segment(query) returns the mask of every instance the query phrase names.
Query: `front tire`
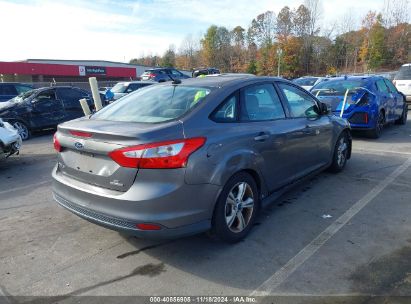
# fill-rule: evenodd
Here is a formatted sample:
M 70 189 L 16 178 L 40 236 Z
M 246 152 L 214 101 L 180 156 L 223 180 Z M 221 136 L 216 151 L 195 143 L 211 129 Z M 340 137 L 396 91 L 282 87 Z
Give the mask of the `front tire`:
M 343 132 L 338 138 L 335 146 L 334 151 L 332 162 L 330 168 L 329 166 L 329 171 L 336 173 L 341 172 L 344 168 L 346 164 L 348 158 L 349 152 L 349 145 L 350 147 L 348 136 L 346 132 Z
M 30 138 L 31 134 L 30 130 L 29 129 L 25 123 L 18 121 L 16 121 L 12 123 L 12 124 L 15 129 L 17 129 L 18 132 L 23 141 L 24 141 Z
M 226 242 L 233 243 L 240 241 L 249 233 L 255 221 L 260 205 L 258 188 L 255 181 L 252 176 L 245 172 L 240 172 L 230 178 L 224 187 L 216 204 L 212 221 L 212 228 L 211 233 Z

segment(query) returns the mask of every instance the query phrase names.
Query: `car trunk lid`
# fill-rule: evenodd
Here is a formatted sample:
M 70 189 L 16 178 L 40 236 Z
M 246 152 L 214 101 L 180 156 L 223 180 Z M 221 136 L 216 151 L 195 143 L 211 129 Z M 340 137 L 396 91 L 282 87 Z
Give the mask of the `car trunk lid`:
M 181 123 L 177 121 L 163 124 L 148 124 L 94 120 L 84 118 L 60 125 L 56 134 L 57 139 L 62 148 L 58 156 L 59 170 L 62 174 L 83 182 L 104 188 L 120 191 L 127 191 L 133 183 L 138 173 L 138 168 L 126 168 L 121 166 L 110 157 L 108 153 L 121 148 L 142 144 L 155 141 L 170 140 L 183 138 L 183 131 Z

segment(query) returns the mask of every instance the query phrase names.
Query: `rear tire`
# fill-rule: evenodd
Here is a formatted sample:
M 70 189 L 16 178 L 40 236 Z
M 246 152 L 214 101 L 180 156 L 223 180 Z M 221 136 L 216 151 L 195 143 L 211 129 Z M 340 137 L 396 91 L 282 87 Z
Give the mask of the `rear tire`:
M 376 124 L 374 128 L 375 129 L 370 130 L 369 132 L 369 136 L 372 138 L 376 139 L 380 137 L 384 126 L 385 124 L 385 116 L 383 112 L 384 111 L 380 111 L 378 115 Z
M 401 125 L 405 125 L 407 121 L 408 110 L 408 106 L 406 102 L 404 102 L 404 105 L 402 114 L 400 118 L 395 121 L 396 124 Z
M 29 129 L 25 123 L 18 121 L 16 121 L 12 123 L 12 124 L 15 129 L 17 129 L 18 132 L 23 141 L 29 139 L 31 135 L 31 133 Z
M 348 158 L 349 152 L 349 146 L 350 146 L 347 133 L 343 132 L 338 138 L 335 145 L 333 157 L 332 162 L 329 168 L 329 171 L 335 173 L 341 172 L 344 168 L 346 164 Z
M 260 206 L 258 189 L 255 181 L 252 176 L 245 172 L 240 172 L 231 177 L 226 184 L 223 189 L 216 204 L 212 221 L 212 227 L 211 234 L 226 242 L 233 243 L 240 241 L 249 233 L 255 221 Z

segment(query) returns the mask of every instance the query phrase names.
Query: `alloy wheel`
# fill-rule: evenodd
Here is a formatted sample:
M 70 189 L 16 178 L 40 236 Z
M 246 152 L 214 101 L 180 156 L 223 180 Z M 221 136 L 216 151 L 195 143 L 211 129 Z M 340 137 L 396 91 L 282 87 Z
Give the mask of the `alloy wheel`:
M 340 138 L 337 149 L 337 163 L 339 167 L 343 167 L 346 161 L 347 155 L 347 149 L 348 147 L 345 136 L 344 136 Z
M 14 122 L 13 124 L 14 128 L 16 128 L 19 134 L 23 141 L 29 138 L 29 131 L 27 127 L 24 123 L 18 122 Z
M 233 187 L 230 191 L 227 198 L 225 206 L 225 215 L 226 223 L 228 227 L 231 231 L 235 233 L 239 233 L 243 231 L 249 224 L 253 214 L 254 208 L 254 194 L 251 187 L 248 183 L 244 182 L 240 182 Z

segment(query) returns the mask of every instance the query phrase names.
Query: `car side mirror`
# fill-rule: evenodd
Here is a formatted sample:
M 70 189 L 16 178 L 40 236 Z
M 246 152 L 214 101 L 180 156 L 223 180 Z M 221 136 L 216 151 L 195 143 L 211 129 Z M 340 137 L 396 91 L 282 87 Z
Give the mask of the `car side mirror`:
M 320 107 L 319 111 L 320 109 L 320 114 L 325 115 L 329 114 L 331 110 L 331 106 L 330 105 L 326 103 L 320 102 Z

